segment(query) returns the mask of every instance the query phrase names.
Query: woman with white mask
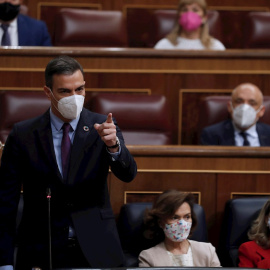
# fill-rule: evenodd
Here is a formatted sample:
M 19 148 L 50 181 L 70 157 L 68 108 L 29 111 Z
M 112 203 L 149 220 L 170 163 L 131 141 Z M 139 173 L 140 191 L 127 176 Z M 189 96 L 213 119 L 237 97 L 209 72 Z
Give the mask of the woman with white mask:
M 162 240 L 159 244 L 149 249 L 142 251 L 139 255 L 139 267 L 163 267 L 178 266 L 213 267 L 219 267 L 220 263 L 214 248 L 212 244 L 190 240 L 187 239 L 197 224 L 197 220 L 193 208 L 193 203 L 194 199 L 192 193 L 186 193 L 175 190 L 168 190 L 161 194 L 156 200 L 151 210 L 147 213 L 146 222 L 151 232 L 151 236 Z
M 207 19 L 207 4 L 205 0 L 180 0 L 178 7 L 178 16 L 174 27 L 170 33 L 166 37 L 162 39 L 155 45 L 154 49 L 170 49 L 193 50 L 203 50 L 207 49 L 212 50 L 225 50 L 224 45 L 218 40 L 214 38 L 209 35 L 209 31 Z
M 250 268 L 270 269 L 270 198 L 264 205 L 259 214 L 257 218 L 253 223 L 251 228 L 248 233 L 249 241 L 244 243 L 240 246 L 238 251 L 239 261 L 239 267 Z

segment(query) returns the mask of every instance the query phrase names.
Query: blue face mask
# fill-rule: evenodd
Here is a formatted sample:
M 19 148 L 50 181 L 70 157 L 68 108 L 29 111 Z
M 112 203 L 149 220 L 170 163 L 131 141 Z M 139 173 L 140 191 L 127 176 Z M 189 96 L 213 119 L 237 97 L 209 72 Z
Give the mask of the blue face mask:
M 20 5 L 14 5 L 10 3 L 5 2 L 0 4 L 0 20 L 1 20 L 6 22 L 11 21 L 17 17 L 20 11 Z

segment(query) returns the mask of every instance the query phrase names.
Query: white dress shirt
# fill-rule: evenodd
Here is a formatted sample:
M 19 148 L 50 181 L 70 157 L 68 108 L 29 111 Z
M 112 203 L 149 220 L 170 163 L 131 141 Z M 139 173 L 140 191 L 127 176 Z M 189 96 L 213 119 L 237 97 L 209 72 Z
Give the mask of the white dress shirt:
M 13 20 L 9 25 L 8 32 L 10 36 L 11 46 L 18 46 L 18 31 L 17 22 L 17 18 Z M 3 32 L 3 30 L 0 26 L 0 41 L 2 40 Z M 1 267 L 0 269 L 1 270 Z
M 259 137 L 256 128 L 256 124 L 252 126 L 249 129 L 245 130 L 246 135 L 247 139 L 249 142 L 250 146 L 257 147 L 261 146 L 260 145 Z M 233 123 L 234 127 L 235 145 L 238 146 L 243 146 L 244 139 L 243 138 L 239 133 L 243 131 L 239 129 Z

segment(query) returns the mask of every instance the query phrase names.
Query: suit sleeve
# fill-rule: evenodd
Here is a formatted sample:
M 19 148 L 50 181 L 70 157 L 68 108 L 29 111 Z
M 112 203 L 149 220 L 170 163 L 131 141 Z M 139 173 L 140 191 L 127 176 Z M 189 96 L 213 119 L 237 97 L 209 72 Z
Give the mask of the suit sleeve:
M 207 128 L 206 128 L 202 130 L 200 137 L 200 144 L 203 145 L 216 145 L 214 141 L 214 138 L 213 137 Z
M 252 260 L 253 255 L 251 255 L 255 253 L 256 252 L 252 249 L 251 251 L 248 247 L 247 243 L 243 243 L 239 248 L 238 252 L 239 262 L 238 266 L 240 267 L 249 268 L 255 268 L 257 267 L 253 262 L 253 258 Z
M 149 256 L 147 252 L 146 251 L 142 251 L 139 255 L 139 267 L 151 267 L 155 266 L 149 261 Z
M 16 217 L 21 187 L 21 183 L 19 171 L 21 158 L 19 152 L 20 152 L 17 146 L 16 137 L 13 130 L 11 134 L 8 138 L 5 145 L 1 161 L 0 172 L 0 238 L 0 265 L 13 265 L 14 243 L 15 236 L 16 232 Z
M 215 250 L 215 248 L 211 243 L 210 246 L 210 250 L 211 258 L 210 267 L 219 267 L 221 266 L 220 263 L 219 259 Z
M 135 177 L 137 173 L 137 166 L 135 161 L 133 157 L 125 145 L 124 139 L 122 134 L 118 126 L 117 125 L 116 121 L 114 121 L 117 129 L 117 135 L 120 141 L 121 147 L 121 152 L 117 160 L 115 161 L 111 160 L 110 166 L 112 171 L 116 177 L 125 182 L 129 182 L 133 180 Z
M 52 46 L 50 34 L 49 34 L 46 24 L 42 21 L 41 20 L 42 32 L 41 42 L 40 46 Z

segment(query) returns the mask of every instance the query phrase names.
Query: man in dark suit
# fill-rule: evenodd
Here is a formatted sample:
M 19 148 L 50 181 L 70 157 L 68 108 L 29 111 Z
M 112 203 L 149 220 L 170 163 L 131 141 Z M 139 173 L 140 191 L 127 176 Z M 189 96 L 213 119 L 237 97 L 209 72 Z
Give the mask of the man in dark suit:
M 246 146 L 270 146 L 270 126 L 266 124 L 258 122 L 259 118 L 263 116 L 265 111 L 265 108 L 263 104 L 263 97 L 262 93 L 258 87 L 250 83 L 242 83 L 233 90 L 231 97 L 231 101 L 228 102 L 228 110 L 232 118 L 203 129 L 201 134 L 200 141 L 202 145 Z
M 10 46 L 51 46 L 51 38 L 48 32 L 45 22 L 31 18 L 25 15 L 19 14 L 22 0 L 16 0 L 10 1 L 4 0 L 0 0 L 0 22 L 1 26 L 0 31 L 0 36 L 1 46 L 6 45 L 2 39 L 5 34 L 4 26 L 7 26 L 8 37 L 10 42 Z
M 44 114 L 38 117 L 15 124 L 6 142 L 3 152 L 0 171 L 0 265 L 6 267 L 13 264 L 13 245 L 15 234 L 15 223 L 17 207 L 21 189 L 23 185 L 24 209 L 20 226 L 18 230 L 18 240 L 17 269 L 30 270 L 33 266 L 48 270 L 51 258 L 53 268 L 76 267 L 84 267 L 103 268 L 118 267 L 123 265 L 123 255 L 117 232 L 108 192 L 107 179 L 109 167 L 116 177 L 125 182 L 131 182 L 136 175 L 137 167 L 135 162 L 125 145 L 122 134 L 111 114 L 103 115 L 89 111 L 83 107 L 85 92 L 85 84 L 83 70 L 80 64 L 72 58 L 67 56 L 60 56 L 50 61 L 45 70 L 45 82 L 44 91 L 51 103 L 50 109 Z M 51 241 L 51 254 L 50 249 L 49 240 Z

